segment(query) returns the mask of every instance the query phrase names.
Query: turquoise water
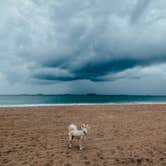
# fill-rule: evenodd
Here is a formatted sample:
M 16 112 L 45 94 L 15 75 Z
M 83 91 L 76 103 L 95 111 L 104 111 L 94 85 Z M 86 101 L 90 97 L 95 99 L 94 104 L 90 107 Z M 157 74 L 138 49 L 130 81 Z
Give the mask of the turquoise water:
M 0 95 L 0 106 L 22 105 L 45 105 L 72 104 L 118 104 L 146 103 L 166 103 L 166 96 L 140 96 L 142 95 L 137 96 L 131 95 Z

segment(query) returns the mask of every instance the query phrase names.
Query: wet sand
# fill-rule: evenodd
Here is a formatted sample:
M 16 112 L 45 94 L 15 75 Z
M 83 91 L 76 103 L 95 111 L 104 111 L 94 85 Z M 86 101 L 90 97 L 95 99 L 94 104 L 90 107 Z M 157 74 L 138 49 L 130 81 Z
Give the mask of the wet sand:
M 68 106 L 46 107 L 35 107 L 13 108 L 0 108 L 0 166 L 166 166 L 166 105 L 98 105 L 94 106 Z M 67 127 L 71 122 L 79 125 L 82 123 L 88 123 L 91 127 L 85 147 L 85 149 L 81 151 L 79 150 L 76 141 L 72 149 L 68 149 L 68 134 Z

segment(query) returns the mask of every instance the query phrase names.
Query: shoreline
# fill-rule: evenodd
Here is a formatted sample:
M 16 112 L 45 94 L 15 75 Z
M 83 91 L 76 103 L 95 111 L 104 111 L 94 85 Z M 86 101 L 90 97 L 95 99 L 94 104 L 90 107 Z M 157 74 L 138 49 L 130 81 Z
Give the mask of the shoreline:
M 99 105 L 104 106 L 111 106 L 118 105 L 116 106 L 120 105 L 118 106 L 125 105 L 129 106 L 132 105 L 166 105 L 166 102 L 136 102 L 132 103 L 73 103 L 69 104 L 71 103 L 67 104 L 17 104 L 9 105 L 3 104 L 5 105 L 0 105 L 0 108 L 12 108 L 17 107 L 21 108 L 28 107 L 56 107 L 71 106 L 101 106 Z

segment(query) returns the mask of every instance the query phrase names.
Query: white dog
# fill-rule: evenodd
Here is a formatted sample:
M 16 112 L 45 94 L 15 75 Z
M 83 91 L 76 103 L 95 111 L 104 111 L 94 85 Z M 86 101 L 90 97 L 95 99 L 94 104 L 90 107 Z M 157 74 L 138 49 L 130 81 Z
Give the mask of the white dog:
M 87 124 L 83 124 L 81 125 L 81 129 L 78 129 L 76 125 L 72 124 L 71 123 L 68 127 L 69 133 L 68 132 L 69 140 L 69 148 L 73 147 L 72 146 L 72 142 L 75 137 L 79 142 L 79 147 L 81 151 L 83 148 L 83 142 L 86 138 L 88 133 L 89 126 Z

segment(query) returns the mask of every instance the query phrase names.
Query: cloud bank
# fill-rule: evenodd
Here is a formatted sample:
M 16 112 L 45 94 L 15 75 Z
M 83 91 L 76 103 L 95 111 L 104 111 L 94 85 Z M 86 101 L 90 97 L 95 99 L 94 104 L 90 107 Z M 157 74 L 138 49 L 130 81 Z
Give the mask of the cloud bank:
M 166 64 L 166 49 L 165 45 L 166 41 L 166 2 L 163 0 L 136 0 L 132 1 L 126 0 L 117 0 L 116 2 L 112 0 L 86 0 L 82 1 L 78 0 L 60 0 L 50 0 L 46 2 L 43 0 L 8 0 L 1 2 L 0 13 L 1 17 L 0 32 L 1 41 L 0 42 L 0 77 L 4 85 L 0 85 L 5 88 L 7 82 L 9 88 L 13 84 L 19 84 L 23 87 L 25 84 L 36 84 L 31 86 L 32 90 L 36 85 L 46 84 L 48 86 L 56 83 L 67 84 L 70 88 L 68 89 L 74 89 L 76 82 L 82 82 L 91 88 L 91 84 L 95 84 L 97 90 L 98 85 L 107 82 L 119 81 L 123 79 L 138 80 L 145 79 L 142 70 L 154 67 L 158 72 L 158 68 Z M 150 69 L 148 72 L 150 77 L 153 72 Z M 81 87 L 75 91 L 82 92 Z M 166 77 L 161 73 L 160 78 Z M 149 80 L 145 80 L 145 85 Z M 155 75 L 151 78 L 155 79 Z

